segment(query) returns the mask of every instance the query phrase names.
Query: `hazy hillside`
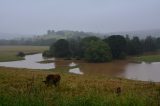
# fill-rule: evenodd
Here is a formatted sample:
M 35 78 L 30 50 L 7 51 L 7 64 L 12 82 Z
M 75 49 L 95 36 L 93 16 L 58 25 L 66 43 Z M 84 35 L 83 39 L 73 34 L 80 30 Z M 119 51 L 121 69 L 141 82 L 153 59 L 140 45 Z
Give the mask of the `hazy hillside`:
M 12 39 L 16 37 L 18 37 L 18 35 L 14 34 L 4 33 L 0 33 L 0 39 Z
M 26 35 L 24 34 L 18 34 L 8 33 L 4 33 L 0 32 L 0 39 L 7 39 L 5 40 L 18 39 L 24 37 L 26 37 Z M 27 37 L 32 37 L 34 36 L 32 35 L 27 35 Z
M 113 35 L 117 34 L 126 35 L 126 34 L 130 36 L 137 36 L 141 38 L 145 38 L 147 36 L 160 37 L 160 29 L 156 29 L 158 30 L 150 30 L 136 31 L 122 32 L 117 32 L 109 33 L 109 35 Z
M 61 39 L 67 39 L 72 38 L 76 39 L 83 38 L 87 36 L 97 36 L 103 38 L 112 35 L 129 35 L 130 37 L 137 36 L 142 39 L 146 37 L 147 36 L 160 37 L 160 30 L 154 30 L 138 31 L 122 32 L 107 33 L 105 34 L 99 33 L 85 32 L 75 31 L 63 30 L 59 31 L 49 30 L 43 35 L 36 35 L 38 36 L 29 35 L 26 37 L 25 35 L 15 34 L 0 33 L 0 45 L 50 45 L 56 41 L 56 40 Z M 3 40 L 4 39 L 6 40 Z
M 48 30 L 46 34 L 38 36 L 36 36 L 32 39 L 45 39 L 43 40 L 50 39 L 63 39 L 74 38 L 81 37 L 82 38 L 88 36 L 102 36 L 102 34 L 99 34 L 88 32 L 72 31 L 66 30 L 56 31 L 52 30 Z
M 112 35 L 122 35 L 137 36 L 141 38 L 143 38 L 147 36 L 149 36 L 160 37 L 160 29 L 156 29 L 158 30 L 151 30 L 135 31 L 122 32 L 118 32 L 106 33 L 107 34 L 88 32 L 77 31 L 61 30 L 59 31 L 49 30 L 45 33 L 47 34 L 39 35 L 27 35 L 27 38 L 25 34 L 24 35 L 20 34 L 15 34 L 5 33 L 1 33 L 0 31 L 0 39 L 4 39 L 8 40 L 13 39 L 21 40 L 22 38 L 26 39 L 39 40 L 57 39 L 65 38 L 63 39 L 72 38 L 80 37 L 82 38 L 88 36 L 97 36 L 102 37 Z
M 147 36 L 160 37 L 160 29 L 156 29 L 158 30 L 146 30 L 136 31 L 120 32 L 107 33 L 103 34 L 105 33 L 101 33 L 85 32 L 73 31 L 63 30 L 55 32 L 54 30 L 48 30 L 47 34 L 41 36 L 37 36 L 34 38 L 39 39 L 52 39 L 50 38 L 54 39 L 52 38 L 56 39 L 65 38 L 63 39 L 78 37 L 83 37 L 81 38 L 88 36 L 96 36 L 101 37 L 113 35 L 129 35 L 130 37 L 137 36 L 141 38 L 145 38 Z

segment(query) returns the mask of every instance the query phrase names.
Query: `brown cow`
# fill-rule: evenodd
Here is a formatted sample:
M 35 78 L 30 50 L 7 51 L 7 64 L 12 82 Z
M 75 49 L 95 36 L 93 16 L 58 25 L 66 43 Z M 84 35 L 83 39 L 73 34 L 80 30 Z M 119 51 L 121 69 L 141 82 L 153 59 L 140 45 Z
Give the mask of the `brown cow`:
M 56 87 L 58 85 L 59 85 L 61 78 L 62 77 L 58 74 L 51 74 L 47 76 L 45 81 L 43 81 L 47 86 L 54 85 Z
M 119 97 L 122 91 L 121 87 L 117 87 L 116 90 L 117 97 L 118 95 Z

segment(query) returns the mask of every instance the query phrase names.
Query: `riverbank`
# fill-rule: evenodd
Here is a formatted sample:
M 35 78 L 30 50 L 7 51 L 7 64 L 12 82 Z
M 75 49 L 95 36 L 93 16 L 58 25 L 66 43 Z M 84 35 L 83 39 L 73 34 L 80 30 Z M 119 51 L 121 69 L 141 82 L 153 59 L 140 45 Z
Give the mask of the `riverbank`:
M 136 62 L 160 62 L 160 54 L 153 54 L 155 55 L 152 54 L 150 55 L 144 55 L 140 56 L 132 57 L 132 60 Z
M 83 75 L 76 75 L 67 73 L 68 68 L 64 67 L 45 71 L 41 70 L 18 69 L 14 68 L 2 68 L 1 66 L 0 71 L 0 105 L 25 106 L 53 106 L 102 106 L 106 105 L 119 106 L 134 106 L 132 105 L 141 106 L 156 106 L 159 104 L 160 94 L 160 84 L 151 82 L 136 81 L 104 76 L 106 75 L 91 75 L 87 74 Z M 52 74 L 57 73 L 61 75 L 62 79 L 59 87 L 55 88 L 56 87 L 46 87 L 42 81 L 43 81 L 48 74 Z M 118 97 L 115 91 L 117 87 L 121 87 L 122 91 Z
M 49 47 L 47 46 L 0 46 L 0 62 L 14 61 L 18 60 L 22 60 L 25 58 L 16 56 L 18 52 L 22 51 L 23 52 L 28 55 L 29 54 L 44 52 L 46 49 L 47 51 Z M 129 61 L 133 62 L 137 62 L 138 63 L 143 61 L 148 62 L 160 62 L 160 52 L 154 52 L 152 53 L 146 53 L 143 55 L 131 57 L 129 57 Z M 49 63 L 54 62 L 49 60 L 48 61 L 44 61 L 41 63 Z M 61 61 L 63 59 L 57 59 Z M 65 61 L 67 61 L 66 59 Z
M 25 54 L 29 54 L 38 53 L 42 52 L 48 49 L 48 46 L 0 46 L 0 62 L 14 61 L 18 60 L 22 60 L 25 58 L 21 57 L 18 57 L 17 54 L 19 52 L 24 52 Z

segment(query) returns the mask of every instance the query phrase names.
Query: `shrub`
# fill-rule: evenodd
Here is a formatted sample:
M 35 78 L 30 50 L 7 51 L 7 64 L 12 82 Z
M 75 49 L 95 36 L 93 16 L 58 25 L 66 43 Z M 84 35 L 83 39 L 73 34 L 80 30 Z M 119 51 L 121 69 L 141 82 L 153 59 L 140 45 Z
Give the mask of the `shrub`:
M 26 56 L 25 55 L 25 53 L 23 52 L 19 52 L 18 51 L 17 56 L 22 57 Z

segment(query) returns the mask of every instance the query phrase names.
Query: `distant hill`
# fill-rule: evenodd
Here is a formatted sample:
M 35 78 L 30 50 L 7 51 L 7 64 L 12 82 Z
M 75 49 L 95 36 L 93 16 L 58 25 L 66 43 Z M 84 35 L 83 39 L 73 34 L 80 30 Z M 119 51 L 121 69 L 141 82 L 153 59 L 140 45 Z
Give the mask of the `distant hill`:
M 152 30 L 138 31 L 122 32 L 116 32 L 103 34 L 101 33 L 84 32 L 76 31 L 62 30 L 60 31 L 48 30 L 46 34 L 37 36 L 29 35 L 12 34 L 4 33 L 0 33 L 0 45 L 49 45 L 53 44 L 56 40 L 61 39 L 67 39 L 72 38 L 76 39 L 83 38 L 89 36 L 95 36 L 103 38 L 112 35 L 129 35 L 130 37 L 137 36 L 140 38 L 145 38 L 147 36 L 160 37 L 160 30 Z
M 60 39 L 64 38 L 62 39 L 73 38 L 80 37 L 82 38 L 88 36 L 96 36 L 101 37 L 113 35 L 128 35 L 132 37 L 133 36 L 137 36 L 141 38 L 146 38 L 144 37 L 149 36 L 160 37 L 160 29 L 156 29 L 158 30 L 150 30 L 136 31 L 120 32 L 105 33 L 105 34 L 100 33 L 86 32 L 78 31 L 62 30 L 59 31 L 49 30 L 45 33 L 47 34 L 34 36 L 33 35 L 15 34 L 5 33 L 1 33 L 0 31 L 0 39 L 4 39 L 8 40 L 13 39 L 21 40 L 22 38 L 26 39 L 39 40 L 46 40 L 53 39 L 58 40 L 56 39 Z
M 4 33 L 0 32 L 0 39 L 7 39 L 5 40 L 18 39 L 24 37 L 33 37 L 33 35 L 28 35 L 22 34 L 18 34 Z
M 98 36 L 98 35 L 102 36 L 102 34 L 93 33 L 91 32 L 87 32 L 73 31 L 65 30 L 57 31 L 57 32 L 53 30 L 48 30 L 46 34 L 39 36 L 35 36 L 34 39 L 45 39 L 43 40 L 52 39 L 57 39 L 55 40 L 59 39 L 63 39 L 74 38 L 81 37 L 82 38 L 88 36 Z
M 160 37 L 160 29 L 155 29 L 157 30 L 145 30 L 141 31 L 143 30 L 139 31 L 135 31 L 123 32 L 118 32 L 108 33 L 108 35 L 113 35 L 117 34 L 124 35 L 128 35 L 132 37 L 135 36 L 137 36 L 141 38 L 145 38 L 147 36 Z
M 60 39 L 75 38 L 80 37 L 82 38 L 88 36 L 95 36 L 103 38 L 111 35 L 129 35 L 130 37 L 137 36 L 141 38 L 145 38 L 147 36 L 160 37 L 160 29 L 156 29 L 158 30 L 149 30 L 137 31 L 121 32 L 105 33 L 106 34 L 102 33 L 98 33 L 88 32 L 72 31 L 66 30 L 57 31 L 57 32 L 53 30 L 48 30 L 46 34 L 38 36 L 36 36 L 32 39 L 37 39 L 35 40 L 41 39 L 41 40 L 56 39 L 54 40 Z
M 16 37 L 18 37 L 18 35 L 14 34 L 4 33 L 0 33 L 0 39 L 12 39 Z
M 141 38 L 145 38 L 147 36 L 160 37 L 160 29 L 155 29 L 157 30 L 147 30 L 135 31 L 121 32 L 105 33 L 99 33 L 87 32 L 71 31 L 67 30 L 63 30 L 55 32 L 54 30 L 48 30 L 47 34 L 46 34 L 42 36 L 37 36 L 34 38 L 39 39 L 57 39 L 55 40 L 59 39 L 64 38 L 64 39 L 71 38 L 81 37 L 82 38 L 88 36 L 94 36 L 103 37 L 101 38 L 106 37 L 112 35 L 129 35 L 130 37 L 137 36 Z

